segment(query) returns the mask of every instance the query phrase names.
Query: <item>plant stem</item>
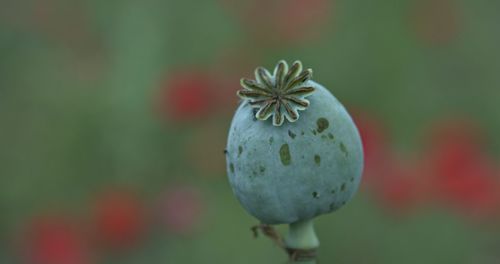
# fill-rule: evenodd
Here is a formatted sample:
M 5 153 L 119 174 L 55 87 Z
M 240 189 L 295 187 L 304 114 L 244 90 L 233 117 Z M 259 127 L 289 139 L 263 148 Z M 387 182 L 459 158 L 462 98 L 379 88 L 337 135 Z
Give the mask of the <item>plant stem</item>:
M 316 250 L 319 246 L 319 241 L 316 235 L 314 230 L 313 219 L 307 219 L 309 220 L 298 221 L 289 225 L 289 231 L 285 238 L 285 243 L 288 250 L 290 254 L 291 259 L 291 263 L 300 263 L 304 264 L 307 263 L 312 264 L 316 263 Z

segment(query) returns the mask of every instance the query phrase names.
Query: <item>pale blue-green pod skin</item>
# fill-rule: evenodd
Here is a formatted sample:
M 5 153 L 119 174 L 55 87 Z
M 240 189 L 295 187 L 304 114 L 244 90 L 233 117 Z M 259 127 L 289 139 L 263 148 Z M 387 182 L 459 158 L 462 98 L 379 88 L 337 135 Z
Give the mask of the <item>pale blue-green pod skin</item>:
M 283 224 L 308 219 L 337 210 L 350 200 L 356 192 L 360 183 L 363 166 L 363 156 L 362 145 L 359 133 L 351 117 L 341 103 L 324 87 L 312 81 L 307 81 L 306 85 L 315 87 L 315 92 L 307 98 L 311 105 L 305 110 L 300 112 L 300 118 L 295 122 L 286 121 L 280 126 L 273 126 L 271 119 L 263 121 L 254 119 L 254 110 L 245 100 L 240 104 L 232 120 L 227 143 L 227 168 L 229 181 L 236 196 L 246 210 L 264 224 Z

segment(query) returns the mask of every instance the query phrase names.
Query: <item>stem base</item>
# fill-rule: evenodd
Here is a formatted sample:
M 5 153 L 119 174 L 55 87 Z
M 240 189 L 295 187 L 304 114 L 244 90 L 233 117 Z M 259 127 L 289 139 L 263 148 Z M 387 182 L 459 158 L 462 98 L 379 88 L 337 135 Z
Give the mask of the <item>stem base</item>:
M 317 249 L 320 244 L 318 239 L 314 230 L 313 219 L 308 219 L 310 220 L 305 220 L 296 222 L 289 225 L 289 231 L 284 240 L 286 247 L 288 253 L 292 262 L 309 263 L 315 263 Z

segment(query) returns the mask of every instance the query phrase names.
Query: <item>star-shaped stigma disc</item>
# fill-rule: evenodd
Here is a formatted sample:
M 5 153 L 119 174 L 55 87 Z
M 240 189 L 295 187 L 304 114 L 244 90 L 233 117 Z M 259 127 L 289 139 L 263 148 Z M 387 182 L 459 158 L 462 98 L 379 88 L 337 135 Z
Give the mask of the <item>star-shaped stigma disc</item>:
M 304 110 L 309 106 L 310 102 L 304 98 L 310 95 L 316 90 L 306 82 L 312 78 L 312 69 L 303 70 L 301 61 L 295 61 L 289 69 L 287 62 L 280 60 L 276 66 L 271 76 L 270 72 L 262 67 L 258 67 L 255 71 L 255 80 L 241 79 L 241 85 L 243 89 L 238 91 L 237 95 L 244 100 L 247 100 L 251 106 L 258 109 L 255 116 L 258 120 L 266 120 L 273 115 L 273 126 L 281 126 L 284 122 L 285 118 L 290 122 L 294 122 L 298 120 L 299 116 L 299 110 Z

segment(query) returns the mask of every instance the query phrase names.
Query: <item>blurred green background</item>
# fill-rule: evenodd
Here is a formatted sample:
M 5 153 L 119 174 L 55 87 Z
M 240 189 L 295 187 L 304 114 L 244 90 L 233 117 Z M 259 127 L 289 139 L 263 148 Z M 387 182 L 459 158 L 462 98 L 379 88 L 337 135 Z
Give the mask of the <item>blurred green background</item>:
M 477 0 L 335 0 L 214 0 L 210 1 L 178 0 L 109 1 L 85 0 L 1 0 L 0 11 L 0 262 L 40 264 L 140 263 L 285 263 L 286 255 L 267 238 L 253 239 L 250 227 L 259 223 L 239 206 L 226 179 L 223 151 L 230 121 L 238 101 L 235 94 L 241 77 L 251 77 L 255 66 L 273 67 L 279 59 L 297 60 L 314 70 L 314 80 L 328 87 L 353 115 L 365 142 L 366 166 L 362 187 L 354 200 L 336 213 L 317 218 L 317 232 L 321 241 L 319 263 L 500 263 L 500 139 L 500 52 L 500 1 Z

